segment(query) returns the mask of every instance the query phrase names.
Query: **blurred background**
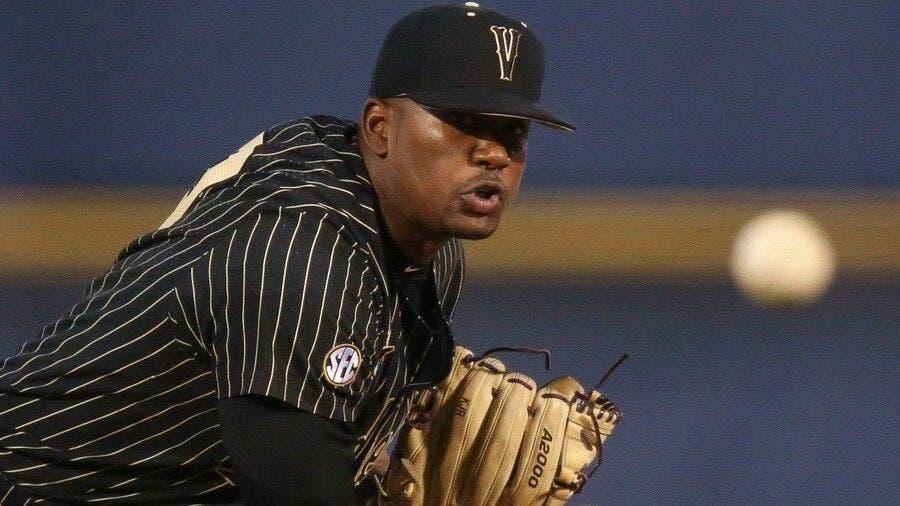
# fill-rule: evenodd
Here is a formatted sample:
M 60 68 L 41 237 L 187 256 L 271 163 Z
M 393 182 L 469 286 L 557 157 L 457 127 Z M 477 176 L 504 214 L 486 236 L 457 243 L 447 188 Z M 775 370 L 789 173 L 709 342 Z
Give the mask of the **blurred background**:
M 531 359 L 507 360 L 543 380 L 571 372 L 590 385 L 625 351 L 633 356 L 605 386 L 626 417 L 604 451 L 604 466 L 574 503 L 890 503 L 898 497 L 898 353 L 900 346 L 900 173 L 898 166 L 898 4 L 894 2 L 558 2 L 483 2 L 526 22 L 544 41 L 548 64 L 543 101 L 579 127 L 573 135 L 534 129 L 522 197 L 492 239 L 467 245 L 471 270 L 454 322 L 458 340 L 476 349 L 504 343 L 551 348 L 555 370 L 543 373 Z M 203 171 L 270 126 L 308 113 L 357 118 L 380 42 L 394 20 L 428 2 L 68 2 L 0 1 L 0 352 L 7 355 L 70 309 L 89 280 L 103 272 L 129 240 L 158 226 Z M 758 213 L 774 208 L 799 209 L 815 219 L 834 247 L 838 268 L 834 285 L 814 304 L 794 310 L 767 311 L 744 298 L 728 277 L 732 241 L 740 227 Z

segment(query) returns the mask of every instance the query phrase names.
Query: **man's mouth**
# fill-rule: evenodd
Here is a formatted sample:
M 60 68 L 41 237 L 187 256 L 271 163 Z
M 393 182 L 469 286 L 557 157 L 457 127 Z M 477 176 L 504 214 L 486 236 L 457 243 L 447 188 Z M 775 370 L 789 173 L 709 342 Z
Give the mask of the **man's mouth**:
M 501 183 L 495 182 L 483 182 L 469 189 L 469 191 L 463 194 L 463 198 L 470 210 L 477 214 L 485 215 L 492 214 L 498 210 L 504 197 L 504 189 Z

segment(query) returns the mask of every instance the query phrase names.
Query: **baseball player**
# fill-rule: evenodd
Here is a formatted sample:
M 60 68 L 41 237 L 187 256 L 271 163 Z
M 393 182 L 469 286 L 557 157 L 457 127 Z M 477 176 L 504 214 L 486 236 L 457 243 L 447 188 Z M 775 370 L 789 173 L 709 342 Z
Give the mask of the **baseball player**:
M 470 2 L 463 6 L 438 6 L 416 11 L 395 24 L 383 44 L 359 122 L 324 116 L 305 117 L 272 127 L 208 170 L 159 228 L 130 242 L 107 272 L 91 281 L 79 303 L 4 361 L 0 370 L 0 504 L 84 502 L 165 503 L 354 504 L 393 496 L 384 483 L 411 498 L 409 479 L 379 476 L 374 463 L 425 393 L 450 395 L 465 372 L 499 371 L 498 361 L 475 359 L 456 348 L 450 322 L 465 274 L 461 239 L 484 239 L 493 233 L 506 206 L 515 198 L 525 165 L 526 142 L 532 121 L 569 131 L 573 127 L 538 104 L 544 71 L 542 47 L 525 24 Z

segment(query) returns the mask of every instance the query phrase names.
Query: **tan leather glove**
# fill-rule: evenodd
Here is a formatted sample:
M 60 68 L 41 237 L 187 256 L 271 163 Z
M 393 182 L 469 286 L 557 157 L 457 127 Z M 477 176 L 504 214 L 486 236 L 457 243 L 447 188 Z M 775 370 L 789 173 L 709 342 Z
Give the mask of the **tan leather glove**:
M 437 388 L 422 393 L 412 407 L 408 425 L 399 436 L 384 483 L 383 503 L 410 505 L 492 505 L 563 504 L 583 487 L 596 466 L 590 466 L 598 457 L 603 443 L 621 418 L 618 409 L 598 391 L 585 392 L 581 385 L 572 377 L 560 377 L 539 388 L 531 378 L 523 374 L 506 371 L 503 363 L 492 357 L 476 359 L 468 349 L 457 346 L 452 371 Z

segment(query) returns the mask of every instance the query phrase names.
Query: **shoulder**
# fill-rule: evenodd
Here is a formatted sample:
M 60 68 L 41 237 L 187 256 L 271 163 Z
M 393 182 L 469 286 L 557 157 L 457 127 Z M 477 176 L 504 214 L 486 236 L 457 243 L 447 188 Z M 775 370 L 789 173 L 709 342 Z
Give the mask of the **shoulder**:
M 271 144 L 284 144 L 312 137 L 319 139 L 332 139 L 349 138 L 356 133 L 356 122 L 326 115 L 310 115 L 286 121 L 271 127 L 264 132 L 263 142 Z
M 358 145 L 356 123 L 331 116 L 316 115 L 296 119 L 273 126 L 255 137 L 252 141 L 226 160 L 229 170 L 223 171 L 219 164 L 209 169 L 200 182 L 191 192 L 190 206 L 192 211 L 204 206 L 211 207 L 222 204 L 249 205 L 274 205 L 319 203 L 338 208 L 373 208 L 374 191 L 368 178 Z
M 238 152 L 210 168 L 186 195 L 159 229 L 138 238 L 122 251 L 120 258 L 161 241 L 188 239 L 205 240 L 234 230 L 259 216 L 281 216 L 286 220 L 300 216 L 327 215 L 329 223 L 336 222 L 359 242 L 374 242 L 379 234 L 375 195 L 359 152 L 355 122 L 319 115 L 296 119 L 271 127 L 243 146 Z
M 358 144 L 356 123 L 329 116 L 318 115 L 296 119 L 268 129 L 262 136 L 263 142 L 255 148 L 242 169 L 230 193 L 241 194 L 244 201 L 255 203 L 263 202 L 306 211 L 316 209 L 332 214 L 341 219 L 352 229 L 358 228 L 377 235 L 376 197 L 363 163 Z
M 377 235 L 379 227 L 376 210 L 376 198 L 360 155 L 353 122 L 327 116 L 312 116 L 283 123 L 267 130 L 257 137 L 262 139 L 247 155 L 240 168 L 233 176 L 202 189 L 181 218 L 172 224 L 172 234 L 188 226 L 216 221 L 228 223 L 249 214 L 281 210 L 293 214 L 312 212 L 324 213 L 345 224 L 363 240 Z
M 292 120 L 272 127 L 265 131 L 262 136 L 262 143 L 256 147 L 250 161 L 259 159 L 267 164 L 280 160 L 295 163 L 355 163 L 362 160 L 357 141 L 358 128 L 355 122 L 334 117 L 321 115 L 313 115 Z M 246 170 L 261 170 L 257 167 L 249 166 Z

